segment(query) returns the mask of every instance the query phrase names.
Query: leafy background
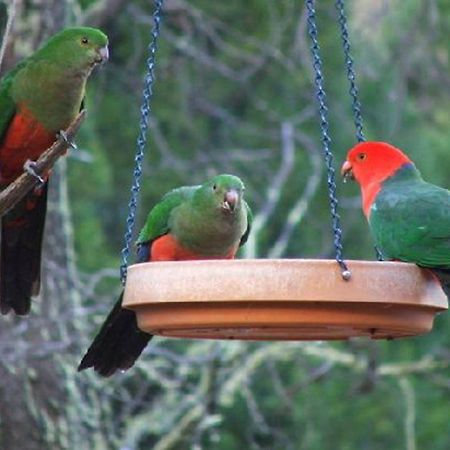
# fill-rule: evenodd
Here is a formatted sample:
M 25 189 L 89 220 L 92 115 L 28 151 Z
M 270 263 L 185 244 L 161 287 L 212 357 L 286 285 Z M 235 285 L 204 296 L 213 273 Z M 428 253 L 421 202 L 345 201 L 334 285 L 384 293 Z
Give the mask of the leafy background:
M 185 449 L 232 450 L 423 449 L 444 450 L 450 447 L 448 424 L 450 409 L 450 346 L 448 313 L 438 316 L 432 333 L 418 338 L 388 342 L 358 340 L 346 342 L 274 343 L 225 342 L 154 339 L 134 368 L 104 381 L 91 372 L 77 374 L 75 367 L 120 291 L 118 273 L 132 172 L 147 47 L 151 31 L 153 4 L 143 0 L 13 0 L 0 3 L 0 25 L 4 30 L 9 11 L 15 14 L 0 72 L 4 72 L 62 26 L 82 24 L 100 27 L 110 36 L 111 61 L 89 81 L 87 100 L 89 115 L 76 140 L 80 148 L 57 166 L 53 178 L 46 237 L 43 291 L 29 318 L 3 317 L 0 332 L 0 449 Z M 137 222 L 140 227 L 147 212 L 167 190 L 182 184 L 195 184 L 213 174 L 226 171 L 239 175 L 247 185 L 247 198 L 256 214 L 254 234 L 241 257 L 333 258 L 333 244 L 315 101 L 304 3 L 292 0 L 231 0 L 227 2 L 166 0 L 159 50 L 150 134 Z M 449 60 L 450 4 L 445 1 L 355 0 L 346 3 L 367 139 L 386 140 L 406 150 L 427 179 L 450 189 Z M 332 1 L 321 1 L 316 3 L 335 163 L 337 167 L 355 141 L 347 82 L 335 7 Z M 346 258 L 374 259 L 373 248 L 362 213 L 357 185 L 338 185 Z

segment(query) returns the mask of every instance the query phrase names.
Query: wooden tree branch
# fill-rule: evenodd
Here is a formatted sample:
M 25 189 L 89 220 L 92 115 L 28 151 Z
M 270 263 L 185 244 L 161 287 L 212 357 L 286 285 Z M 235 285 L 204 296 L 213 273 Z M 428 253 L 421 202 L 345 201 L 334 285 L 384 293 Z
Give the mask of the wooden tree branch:
M 25 172 L 0 193 L 0 217 L 5 214 L 15 205 L 32 189 L 39 183 L 39 180 L 31 174 Z M 47 173 L 61 156 L 67 151 L 69 145 L 64 139 L 60 138 L 55 141 L 53 145 L 44 152 L 38 159 L 34 168 L 38 175 Z M 86 115 L 86 111 L 82 110 L 65 132 L 66 137 L 70 141 L 73 139 Z

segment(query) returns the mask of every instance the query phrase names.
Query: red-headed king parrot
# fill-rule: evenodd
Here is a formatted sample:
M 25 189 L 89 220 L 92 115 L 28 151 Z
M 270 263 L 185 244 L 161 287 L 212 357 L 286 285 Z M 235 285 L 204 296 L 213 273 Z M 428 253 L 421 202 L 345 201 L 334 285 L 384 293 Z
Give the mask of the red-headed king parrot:
M 450 298 L 450 191 L 424 181 L 414 164 L 403 152 L 391 145 L 383 142 L 366 142 L 358 144 L 349 151 L 341 171 L 344 176 L 352 177 L 360 184 L 362 195 L 362 208 L 367 219 L 377 248 L 385 259 L 396 260 L 414 263 L 422 267 L 431 269 L 439 279 L 448 298 Z
M 24 171 L 24 166 L 33 174 L 32 161 L 38 158 L 56 139 L 58 132 L 67 128 L 80 110 L 84 96 L 86 82 L 94 66 L 108 59 L 108 39 L 100 30 L 84 27 L 65 29 L 55 35 L 43 46 L 32 55 L 22 61 L 0 80 L 0 190 L 4 189 Z M 33 190 L 1 219 L 0 292 L 0 312 L 5 315 L 12 309 L 16 314 L 23 315 L 30 311 L 31 296 L 39 294 L 41 249 L 46 211 L 47 182 Z
M 250 208 L 244 200 L 244 186 L 241 180 L 235 176 L 223 174 L 215 177 L 198 186 L 184 186 L 168 192 L 150 212 L 138 238 L 137 262 L 212 259 L 233 259 L 239 247 L 245 243 L 250 232 L 252 217 Z M 131 367 L 153 336 L 138 329 L 135 312 L 121 308 L 122 294 L 110 313 L 77 369 L 81 370 L 91 367 L 103 376 L 111 376 L 117 369 L 125 370 Z

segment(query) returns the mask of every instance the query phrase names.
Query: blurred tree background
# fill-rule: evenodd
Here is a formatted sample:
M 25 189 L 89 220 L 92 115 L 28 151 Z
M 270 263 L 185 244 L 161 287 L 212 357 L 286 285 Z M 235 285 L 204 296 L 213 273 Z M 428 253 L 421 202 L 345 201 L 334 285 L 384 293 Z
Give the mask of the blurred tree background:
M 76 139 L 80 149 L 58 164 L 53 177 L 45 246 L 44 289 L 29 318 L 2 317 L 0 331 L 0 449 L 21 449 L 290 450 L 423 449 L 444 450 L 450 448 L 448 420 L 450 412 L 450 315 L 438 316 L 433 332 L 424 337 L 390 342 L 352 341 L 348 342 L 274 343 L 225 342 L 154 339 L 134 368 L 105 381 L 92 373 L 75 373 L 76 366 L 121 289 L 118 274 L 137 134 L 143 77 L 152 22 L 153 2 L 140 0 L 4 0 L 0 2 L 0 25 L 3 36 L 9 11 L 14 15 L 1 68 L 2 74 L 61 27 L 78 24 L 100 27 L 110 36 L 111 61 L 90 78 L 87 99 L 88 117 Z M 224 2 L 201 0 L 166 0 L 159 50 L 150 134 L 137 227 L 141 226 L 147 212 L 166 190 L 184 184 L 194 184 L 215 173 L 228 172 L 240 175 L 247 185 L 247 198 L 256 214 L 254 233 L 241 256 L 333 258 L 333 245 L 315 102 L 304 3 L 299 0 L 231 0 Z M 445 0 L 351 0 L 347 7 L 367 139 L 387 140 L 409 152 L 427 179 L 450 189 L 449 45 L 450 3 Z M 332 1 L 317 1 L 319 39 L 323 52 L 335 165 L 340 164 L 355 139 L 336 11 Z M 339 183 L 346 258 L 374 259 L 373 248 L 361 210 L 358 187 Z

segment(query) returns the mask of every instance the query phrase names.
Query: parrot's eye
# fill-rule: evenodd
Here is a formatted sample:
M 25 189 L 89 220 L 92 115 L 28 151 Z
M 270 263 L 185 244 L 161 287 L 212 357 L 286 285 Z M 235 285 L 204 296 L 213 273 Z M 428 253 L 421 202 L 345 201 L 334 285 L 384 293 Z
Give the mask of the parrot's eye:
M 359 153 L 357 156 L 358 160 L 362 161 L 366 159 L 367 155 L 366 153 Z
M 215 192 L 217 190 L 217 186 L 215 183 L 212 187 Z
M 87 37 L 83 37 L 82 39 L 81 37 L 81 43 L 85 45 L 89 43 L 89 39 Z

